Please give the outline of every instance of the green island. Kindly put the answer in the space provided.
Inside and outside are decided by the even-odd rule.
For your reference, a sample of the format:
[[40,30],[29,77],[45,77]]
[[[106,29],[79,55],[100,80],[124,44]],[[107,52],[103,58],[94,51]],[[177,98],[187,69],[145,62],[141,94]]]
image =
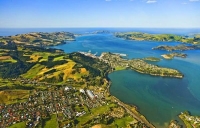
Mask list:
[[174,59],[172,58],[177,57],[186,58],[187,56],[187,54],[183,53],[174,52],[172,53],[160,55],[164,58],[167,59]]
[[[40,128],[48,128],[49,126],[58,127],[81,127],[86,128],[91,127],[95,128],[100,127],[108,127],[112,128],[121,127],[128,127],[132,128],[137,127],[150,128],[154,127],[145,117],[138,112],[137,107],[123,103],[109,93],[109,88],[111,83],[107,77],[108,74],[116,70],[121,70],[129,68],[138,72],[153,75],[182,78],[183,74],[176,70],[157,66],[148,63],[143,60],[159,60],[156,58],[151,57],[144,59],[133,59],[129,60],[122,58],[122,54],[110,53],[104,53],[99,57],[90,53],[81,52],[65,53],[61,50],[58,49],[46,48],[35,42],[18,43],[13,40],[6,37],[6,40],[1,38],[0,45],[0,114],[0,127],[4,127],[17,128],[34,126]],[[169,126],[174,126],[179,124],[171,121]],[[45,46],[50,46],[54,42],[46,42]],[[57,41],[57,36],[53,38]]]
[[200,44],[200,39],[198,34],[196,35],[193,36],[195,37],[181,36],[173,34],[153,34],[138,32],[117,32],[116,34],[115,32],[115,36],[121,38],[123,38],[129,40],[135,40],[142,41],[146,40],[153,41],[176,41],[186,43],[196,44]]
[[161,67],[155,65],[149,64],[141,59],[130,59],[132,60],[123,59],[120,55],[116,54],[108,53],[102,53],[102,54],[99,58],[106,63],[108,63],[114,70],[119,68],[120,67],[122,68],[120,69],[129,68],[138,72],[152,75],[159,76],[175,77],[179,78],[183,78],[184,75],[178,71],[174,69],[167,68]]
[[160,58],[152,57],[147,57],[143,58],[143,60],[152,61],[160,61],[161,59]]
[[200,49],[200,46],[198,45],[187,46],[182,44],[180,45],[174,46],[162,45],[152,48],[154,50],[163,50],[170,51],[174,51],[177,50],[175,51],[179,50],[182,51],[187,50],[191,50]]
[[199,128],[200,126],[200,117],[196,116],[191,116],[191,114],[189,112],[185,111],[186,112],[182,112],[179,116],[179,118],[183,121],[187,128]]

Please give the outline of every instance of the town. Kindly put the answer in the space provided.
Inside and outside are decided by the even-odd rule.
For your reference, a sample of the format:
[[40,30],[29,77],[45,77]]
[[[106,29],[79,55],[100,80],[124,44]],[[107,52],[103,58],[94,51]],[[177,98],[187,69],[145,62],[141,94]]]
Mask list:
[[[51,87],[48,88],[48,91],[34,91],[32,95],[31,94],[27,100],[28,101],[13,104],[9,105],[1,104],[0,107],[0,115],[2,115],[0,118],[0,127],[7,127],[13,124],[20,122],[25,121],[29,128],[30,127],[35,127],[41,123],[41,118],[46,118],[52,114],[56,114],[58,121],[66,119],[71,119],[75,117],[83,116],[86,112],[88,113],[90,109],[101,106],[107,103],[104,98],[102,93],[94,93],[90,90],[81,89],[79,90],[75,88],[68,86],[64,86],[66,87],[54,87],[54,89]],[[69,127],[72,124],[68,124]]]
[[[30,127],[28,128],[37,127],[43,127],[45,124],[45,122],[53,118],[55,118],[54,122],[56,127],[60,127],[64,128],[77,126],[80,127],[89,127],[98,124],[114,125],[113,122],[115,120],[125,120],[125,125],[136,126],[142,126],[147,127],[144,122],[140,117],[136,116],[121,102],[111,96],[109,97],[105,90],[98,88],[92,90],[85,88],[76,88],[71,86],[63,85],[55,85],[49,84],[45,90],[32,90],[28,98],[24,102],[20,101],[13,104],[0,104],[0,127],[4,128],[5,127],[9,127],[18,123],[23,123],[22,127]],[[30,84],[37,84],[37,86],[41,86],[35,81]],[[20,80],[25,83],[29,80]],[[127,122],[126,120],[130,120]]]

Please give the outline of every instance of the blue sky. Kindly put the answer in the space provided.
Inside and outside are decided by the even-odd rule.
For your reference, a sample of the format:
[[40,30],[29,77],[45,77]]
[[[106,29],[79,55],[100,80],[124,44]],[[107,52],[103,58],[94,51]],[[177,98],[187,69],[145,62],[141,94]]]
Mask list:
[[0,28],[35,28],[70,27],[136,27],[143,28],[147,27],[154,28],[200,28],[200,0],[0,0]]

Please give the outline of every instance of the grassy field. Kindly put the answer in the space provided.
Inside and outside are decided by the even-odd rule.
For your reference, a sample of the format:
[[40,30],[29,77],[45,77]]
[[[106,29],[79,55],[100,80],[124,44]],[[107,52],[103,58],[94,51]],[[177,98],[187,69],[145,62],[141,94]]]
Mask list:
[[86,123],[87,121],[92,119],[98,115],[109,112],[110,111],[110,107],[114,107],[116,105],[114,104],[109,104],[111,105],[107,105],[95,108],[91,109],[91,114],[88,114],[90,113],[83,115],[85,116],[78,117],[77,119],[79,122],[78,127],[82,126],[80,125]]
[[57,118],[55,114],[53,115],[51,115],[51,119],[45,123],[45,124],[44,128],[57,128],[58,126],[57,122]]
[[63,60],[64,56],[61,56],[54,58],[53,62],[54,61],[64,60],[64,58]]
[[[48,60],[48,56],[53,55],[51,53],[47,52],[35,52],[31,54],[25,54],[22,56],[29,56],[30,57],[30,61],[27,62],[38,62],[47,61]],[[39,60],[40,56],[42,59]]]
[[26,126],[25,122],[19,122],[21,123],[17,123],[9,127],[10,128],[25,128]]
[[[33,66],[29,71],[22,75],[22,77],[29,78],[36,78],[40,80],[41,81],[45,79],[46,78],[50,78],[48,79],[54,78],[59,79],[60,75],[63,74],[62,79],[64,80],[62,81],[67,81],[68,78],[73,78],[75,80],[79,79],[84,75],[88,75],[89,73],[85,68],[73,69],[73,68],[76,64],[77,63],[69,59],[63,59],[64,56],[58,56],[60,57],[56,57],[52,60],[55,61],[66,60],[67,62],[63,64],[52,66],[54,67],[48,68],[44,65],[40,64],[39,63]],[[48,57],[49,54],[46,53],[42,55],[43,54],[38,53],[38,55],[32,55],[29,57],[33,56],[32,59],[32,61],[38,61],[38,60],[39,57],[43,57],[43,59],[39,60],[39,61],[43,60],[45,61]],[[54,72],[51,72],[52,71]]]
[[124,67],[116,66],[115,69],[117,71],[121,70],[125,70],[127,68]]
[[1,103],[10,104],[15,103],[20,101],[20,102],[27,99],[29,96],[30,92],[27,90],[9,90],[5,91],[0,91],[0,105]]
[[14,59],[10,56],[0,56],[0,62],[7,62],[16,63],[18,61]]
[[38,62],[38,61],[41,56],[37,55],[31,55],[30,58],[32,60],[27,62]]
[[117,125],[119,127],[125,127],[129,124],[131,124],[129,123],[133,121],[133,118],[129,116],[126,117],[120,118],[121,119],[116,119],[115,122],[111,125],[116,126]]
[[[1,91],[2,89],[6,87],[11,88],[15,86],[16,85],[20,84],[20,82],[18,81],[11,81],[8,79],[6,79],[0,78],[0,87]],[[4,90],[5,90],[6,89],[4,89]]]
[[[112,107],[114,107],[117,105],[113,104],[109,104],[111,105],[107,105],[91,109],[91,114],[88,114],[90,113],[83,115],[85,116],[78,117],[77,119],[79,122],[78,127],[81,127],[81,125],[86,123],[87,121],[91,120],[99,115],[104,114],[106,114],[110,112]],[[127,127],[127,125],[131,124],[129,123],[135,120],[130,116],[126,116],[124,117],[113,120],[115,121],[111,124],[106,126],[107,125],[101,124],[95,125],[91,128],[96,128],[96,127],[98,128],[98,126],[105,127],[105,126],[109,128],[122,127]]]
[[38,75],[39,72],[44,68],[45,68],[45,66],[40,64],[37,64],[31,68],[28,72],[22,75],[23,77],[28,78],[33,78]]

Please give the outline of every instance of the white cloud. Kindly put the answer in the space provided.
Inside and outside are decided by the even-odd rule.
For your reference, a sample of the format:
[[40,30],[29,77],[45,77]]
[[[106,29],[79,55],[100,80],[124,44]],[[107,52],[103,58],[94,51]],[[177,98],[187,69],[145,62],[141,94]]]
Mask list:
[[149,0],[145,3],[151,4],[149,3],[156,3],[158,1],[154,0]]
[[198,0],[188,0],[191,2],[196,2],[200,0]]

